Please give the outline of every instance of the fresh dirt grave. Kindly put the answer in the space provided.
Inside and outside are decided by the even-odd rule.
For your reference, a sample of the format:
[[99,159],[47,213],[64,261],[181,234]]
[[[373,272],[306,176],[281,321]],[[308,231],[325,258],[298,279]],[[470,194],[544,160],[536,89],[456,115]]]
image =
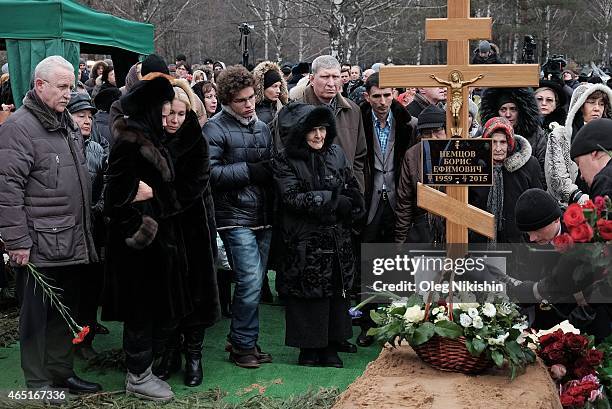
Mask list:
[[369,408],[402,409],[562,409],[554,384],[542,362],[538,359],[536,363],[527,367],[527,371],[512,381],[505,370],[490,369],[478,375],[466,375],[458,373],[438,371],[420,360],[409,346],[402,346],[395,349],[385,347],[378,358],[367,366],[366,370],[340,397],[333,409],[365,409]]

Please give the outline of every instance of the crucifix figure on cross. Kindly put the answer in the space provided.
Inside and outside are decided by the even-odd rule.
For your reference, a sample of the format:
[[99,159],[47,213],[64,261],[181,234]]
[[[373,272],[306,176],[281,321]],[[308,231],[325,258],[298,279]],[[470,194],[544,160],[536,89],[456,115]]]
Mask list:
[[[539,82],[539,68],[537,64],[523,65],[497,64],[487,65],[469,65],[470,48],[469,40],[489,40],[492,35],[492,18],[470,18],[470,0],[448,0],[448,18],[426,19],[426,40],[447,40],[447,65],[395,66],[380,68],[380,87],[439,87],[441,82],[449,88],[451,99],[447,113],[447,130],[457,130],[452,135],[468,138],[468,116],[467,101],[469,94],[468,84],[477,79],[479,87],[514,87],[537,86]],[[417,189],[417,205],[429,212],[446,218],[446,244],[468,244],[468,228],[490,238],[495,238],[495,221],[493,215],[468,204],[468,186],[447,186],[445,194],[419,182]],[[475,80],[465,81],[450,76],[454,72],[460,73],[464,78],[471,78]],[[449,77],[451,81],[441,80]]]
[[462,129],[460,126],[460,114],[463,103],[463,87],[471,84],[484,77],[485,75],[481,74],[470,80],[464,81],[461,72],[457,71],[452,71],[449,76],[449,81],[441,79],[433,74],[429,76],[441,84],[446,85],[451,89],[451,100],[450,104],[451,114],[453,118],[453,127],[451,127],[451,136],[462,136]]

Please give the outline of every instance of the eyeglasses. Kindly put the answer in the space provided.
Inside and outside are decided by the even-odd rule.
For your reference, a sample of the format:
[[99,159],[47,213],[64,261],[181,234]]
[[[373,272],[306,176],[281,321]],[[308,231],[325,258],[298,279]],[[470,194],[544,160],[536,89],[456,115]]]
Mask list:
[[42,80],[54,88],[55,88],[61,92],[62,93],[69,93],[73,90],[74,86],[70,85],[66,85],[58,86],[53,84],[47,80],[46,79],[42,79]]
[[253,94],[250,96],[245,98],[233,99],[232,102],[236,104],[246,104],[247,102],[251,102],[255,100],[255,94]]

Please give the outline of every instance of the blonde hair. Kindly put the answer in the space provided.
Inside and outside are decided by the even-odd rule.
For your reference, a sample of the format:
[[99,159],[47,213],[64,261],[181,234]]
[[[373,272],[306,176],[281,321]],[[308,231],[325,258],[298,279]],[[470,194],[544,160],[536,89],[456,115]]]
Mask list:
[[184,103],[186,106],[187,111],[189,111],[192,109],[191,104],[189,97],[185,91],[180,87],[174,85],[173,89],[175,94],[174,99],[178,100]]

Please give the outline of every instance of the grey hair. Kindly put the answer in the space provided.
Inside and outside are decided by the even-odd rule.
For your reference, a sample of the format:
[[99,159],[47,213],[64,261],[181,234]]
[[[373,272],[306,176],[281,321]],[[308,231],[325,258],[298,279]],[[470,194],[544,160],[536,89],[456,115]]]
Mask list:
[[54,72],[59,68],[69,71],[74,73],[74,69],[73,65],[61,56],[55,55],[46,58],[39,62],[35,69],[34,74],[35,78],[47,79],[50,75],[50,74]]
[[319,70],[328,69],[336,69],[340,70],[341,66],[337,59],[330,55],[323,55],[316,58],[312,63],[311,69],[313,74],[316,74]]

